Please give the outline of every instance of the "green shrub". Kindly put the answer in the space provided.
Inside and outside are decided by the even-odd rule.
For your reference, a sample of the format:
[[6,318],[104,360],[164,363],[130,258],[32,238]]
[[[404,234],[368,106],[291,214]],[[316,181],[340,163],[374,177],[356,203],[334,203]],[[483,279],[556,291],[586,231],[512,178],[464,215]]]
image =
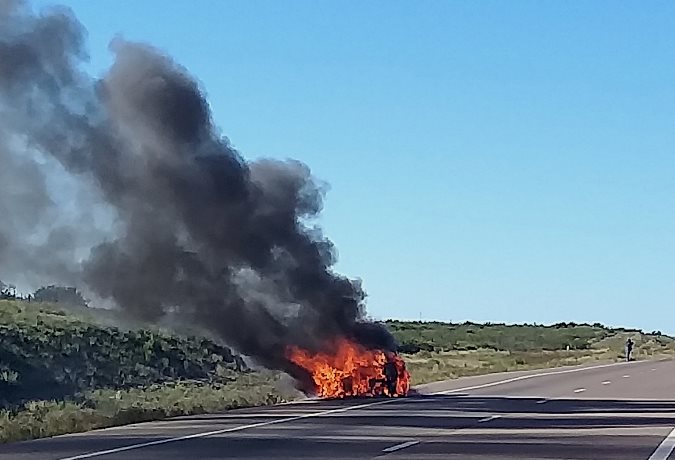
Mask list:
[[408,322],[391,320],[385,323],[398,341],[400,352],[413,354],[425,350],[429,351],[440,350],[475,350],[482,349],[499,350],[515,352],[536,350],[549,351],[564,350],[568,347],[578,350],[587,350],[603,339],[616,335],[618,331],[595,325],[591,326],[572,323],[561,323],[551,326],[524,325],[484,324],[465,323],[461,324],[434,322]]
[[0,346],[0,407],[10,408],[32,399],[60,399],[88,390],[100,388],[127,388],[183,379],[200,379],[208,381],[219,381],[245,368],[242,359],[232,353],[230,349],[203,338],[175,336],[152,330],[123,331],[112,327],[104,327],[45,311],[39,304],[20,307],[13,303],[0,302]]

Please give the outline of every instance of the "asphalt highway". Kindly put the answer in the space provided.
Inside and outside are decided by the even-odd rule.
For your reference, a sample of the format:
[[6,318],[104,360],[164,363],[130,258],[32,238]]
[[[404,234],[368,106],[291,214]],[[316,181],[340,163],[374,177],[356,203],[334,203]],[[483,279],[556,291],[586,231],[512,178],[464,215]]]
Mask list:
[[418,387],[419,394],[407,398],[336,401],[309,400],[271,407],[241,410],[205,416],[186,417],[0,446],[0,460],[95,460],[264,459],[428,459],[497,460],[520,459],[675,460],[675,361],[645,361],[607,365],[497,374],[436,383]]

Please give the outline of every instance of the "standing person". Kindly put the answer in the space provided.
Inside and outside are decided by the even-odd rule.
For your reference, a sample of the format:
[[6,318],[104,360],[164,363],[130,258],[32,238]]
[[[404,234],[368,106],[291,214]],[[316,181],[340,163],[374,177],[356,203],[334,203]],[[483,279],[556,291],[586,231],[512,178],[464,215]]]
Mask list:
[[631,357],[631,354],[634,344],[631,338],[629,337],[626,342],[625,346],[626,352],[626,361],[630,361]]
[[398,375],[398,370],[395,362],[392,356],[388,356],[387,361],[384,366],[384,371],[385,375],[388,394],[391,397],[395,395],[397,391]]

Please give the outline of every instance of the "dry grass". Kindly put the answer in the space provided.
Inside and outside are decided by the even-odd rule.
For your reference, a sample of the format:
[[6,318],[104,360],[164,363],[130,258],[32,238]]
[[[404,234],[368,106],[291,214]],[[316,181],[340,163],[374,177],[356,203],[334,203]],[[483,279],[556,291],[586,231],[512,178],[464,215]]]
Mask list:
[[649,335],[620,333],[596,342],[592,348],[584,350],[536,351],[521,351],[517,352],[499,351],[491,349],[423,352],[405,356],[407,366],[411,373],[413,385],[448,379],[499,372],[547,368],[585,364],[593,362],[612,362],[626,359],[623,348],[627,336],[633,337],[635,344],[634,359],[654,359],[675,357],[675,343],[672,339]]
[[67,401],[35,401],[27,404],[19,411],[0,411],[0,443],[32,439],[85,431],[94,429],[162,419],[174,416],[218,412],[235,408],[275,404],[292,399],[297,396],[293,391],[281,391],[274,377],[268,374],[251,373],[243,375],[232,382],[225,384],[190,382],[156,385],[146,388],[121,391],[99,390],[88,393],[79,400]]
[[411,373],[413,384],[421,384],[441,380],[499,372],[544,368],[583,364],[588,362],[606,360],[606,354],[600,351],[567,351],[517,352],[512,353],[492,350],[429,352],[419,353],[413,356],[406,356],[407,365]]

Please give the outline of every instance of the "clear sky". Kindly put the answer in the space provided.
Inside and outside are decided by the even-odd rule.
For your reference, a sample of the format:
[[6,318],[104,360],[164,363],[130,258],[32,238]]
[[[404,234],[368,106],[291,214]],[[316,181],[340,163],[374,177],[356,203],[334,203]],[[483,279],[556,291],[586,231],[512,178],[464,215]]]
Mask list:
[[114,35],[149,42],[170,54],[200,80],[208,94],[218,125],[245,157],[294,157],[310,165],[316,175],[331,185],[321,223],[340,251],[339,271],[363,279],[373,317],[520,322],[596,321],[675,333],[675,31],[675,2],[435,1],[373,1],[65,0],[88,29],[92,71],[101,72],[110,62],[107,44]]

